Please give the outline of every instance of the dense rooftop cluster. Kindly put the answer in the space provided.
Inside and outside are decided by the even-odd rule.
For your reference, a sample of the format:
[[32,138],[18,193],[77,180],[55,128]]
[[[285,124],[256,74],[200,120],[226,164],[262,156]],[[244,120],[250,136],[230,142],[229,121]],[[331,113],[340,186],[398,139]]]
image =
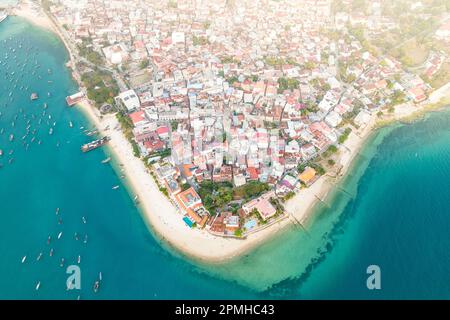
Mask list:
[[[406,70],[400,61],[389,55],[378,55],[367,47],[361,38],[349,31],[354,24],[369,23],[370,31],[393,26],[393,20],[383,16],[378,8],[379,1],[372,1],[371,10],[361,16],[340,12],[334,17],[330,0],[280,1],[259,0],[249,1],[220,0],[216,1],[127,1],[124,7],[123,1],[77,0],[60,0],[49,8],[60,24],[66,28],[75,42],[89,44],[93,51],[102,54],[108,66],[117,68],[127,81],[129,88],[114,99],[127,119],[136,153],[150,164],[161,189],[190,221],[217,233],[240,236],[284,215],[282,202],[302,188],[306,188],[328,169],[336,166],[341,145],[352,131],[364,127],[380,112],[408,100],[418,103],[426,99],[430,86],[419,76]],[[427,60],[430,75],[445,57],[437,52]]]

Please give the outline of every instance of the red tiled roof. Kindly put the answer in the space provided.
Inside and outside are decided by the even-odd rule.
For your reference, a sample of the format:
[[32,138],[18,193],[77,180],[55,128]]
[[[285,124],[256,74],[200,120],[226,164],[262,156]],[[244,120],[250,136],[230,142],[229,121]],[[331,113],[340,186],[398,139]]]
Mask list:
[[140,122],[144,120],[145,120],[145,115],[144,111],[140,110],[141,111],[137,111],[130,114],[129,115],[130,118],[135,125]]

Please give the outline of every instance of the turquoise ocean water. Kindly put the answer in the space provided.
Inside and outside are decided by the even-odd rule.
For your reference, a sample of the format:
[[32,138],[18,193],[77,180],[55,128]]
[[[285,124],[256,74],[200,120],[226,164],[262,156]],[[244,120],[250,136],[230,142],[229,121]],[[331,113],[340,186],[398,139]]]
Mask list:
[[[378,131],[360,154],[349,175],[327,200],[327,205],[319,206],[307,227],[308,233],[293,227],[247,255],[224,265],[202,265],[175,254],[152,235],[126,189],[126,180],[120,179],[114,163],[102,164],[101,160],[108,156],[107,148],[86,154],[81,154],[80,145],[90,140],[80,128],[92,128],[87,119],[77,110],[66,107],[64,98],[78,89],[64,65],[68,57],[61,42],[52,34],[32,26],[20,18],[10,17],[0,25],[0,131],[0,146],[2,150],[0,174],[0,298],[51,299],[100,298],[151,299],[176,298],[290,298],[355,298],[359,299],[394,298],[450,298],[450,111],[432,114],[412,125],[397,125]],[[77,256],[81,256],[82,290],[66,291],[66,266],[77,263]],[[366,267],[372,264],[380,265],[382,275],[382,290],[373,292],[366,289]],[[94,295],[92,287],[100,271],[103,278],[99,292]],[[29,99],[31,92],[37,92],[40,98],[34,102]],[[121,189],[112,191],[111,186],[121,184]],[[61,258],[65,258],[65,267],[59,267]],[[38,280],[41,284],[40,291],[34,290]],[[21,260],[25,254],[28,260],[22,265]],[[14,141],[9,141],[9,135],[14,133]],[[88,223],[81,222],[84,215]]]

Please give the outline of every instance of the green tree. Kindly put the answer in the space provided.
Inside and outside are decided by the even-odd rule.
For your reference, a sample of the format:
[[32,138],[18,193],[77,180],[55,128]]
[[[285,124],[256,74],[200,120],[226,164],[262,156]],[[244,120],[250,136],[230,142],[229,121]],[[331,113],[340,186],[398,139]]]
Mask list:
[[149,65],[149,59],[145,59],[141,61],[140,64],[140,69],[144,69],[148,67]]

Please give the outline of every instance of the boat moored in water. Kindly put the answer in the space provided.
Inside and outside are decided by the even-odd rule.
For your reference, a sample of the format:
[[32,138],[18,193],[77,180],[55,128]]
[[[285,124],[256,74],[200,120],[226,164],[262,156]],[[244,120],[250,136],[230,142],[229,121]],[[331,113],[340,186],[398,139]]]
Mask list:
[[94,130],[87,131],[86,134],[88,136],[92,136],[98,133],[98,130],[96,129],[92,129]]
[[81,149],[83,152],[87,152],[95,149],[102,146],[107,143],[110,139],[108,136],[103,137],[103,138],[93,141],[82,146]]
[[100,281],[96,280],[98,281],[95,281],[93,288],[94,293],[97,293],[99,289],[100,283]]

